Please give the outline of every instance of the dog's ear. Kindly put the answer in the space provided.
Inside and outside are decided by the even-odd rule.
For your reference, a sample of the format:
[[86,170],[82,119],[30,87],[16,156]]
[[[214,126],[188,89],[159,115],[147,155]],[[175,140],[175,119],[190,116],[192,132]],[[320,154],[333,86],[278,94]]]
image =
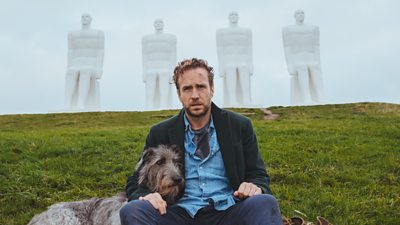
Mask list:
[[146,162],[148,161],[149,157],[153,154],[153,150],[150,150],[153,148],[146,148],[142,153],[141,157],[135,168],[135,170],[140,171],[145,163]]
[[170,147],[172,150],[173,151],[176,153],[180,156],[184,155],[183,154],[182,150],[176,145],[174,144],[172,145],[170,145]]
[[146,148],[143,153],[139,163],[137,167],[137,168],[139,175],[138,184],[143,186],[147,186],[147,177],[143,170],[144,166],[148,162],[152,159],[151,158],[153,155],[155,153],[153,148]]
[[153,156],[154,152],[154,148],[149,148],[145,149],[145,150],[142,156],[142,164],[144,164],[149,161],[152,156]]

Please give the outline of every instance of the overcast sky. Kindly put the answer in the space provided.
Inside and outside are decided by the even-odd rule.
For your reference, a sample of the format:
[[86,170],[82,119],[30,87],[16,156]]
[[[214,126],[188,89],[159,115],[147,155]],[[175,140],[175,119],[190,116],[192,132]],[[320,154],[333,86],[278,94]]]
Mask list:
[[[103,30],[105,34],[105,55],[102,79],[100,83],[102,111],[128,111],[145,109],[145,87],[142,81],[141,40],[142,36],[154,32],[153,23],[156,18],[162,18],[165,24],[164,31],[177,36],[178,60],[194,57],[205,58],[218,72],[218,64],[216,50],[215,31],[219,28],[227,27],[229,23],[227,17],[230,11],[238,11],[240,19],[238,25],[252,29],[253,34],[254,74],[251,79],[253,104],[261,107],[290,105],[290,78],[287,72],[282,43],[281,30],[283,26],[294,24],[293,12],[297,9],[303,9],[305,13],[305,24],[320,26],[321,63],[324,83],[324,103],[377,102],[400,103],[400,1],[394,0],[337,0],[333,1],[309,0],[285,0],[277,1],[256,0],[250,1],[214,0],[193,1],[189,0],[148,1],[118,0],[95,0],[91,1],[77,0],[60,1],[48,0],[0,0],[0,114],[37,113],[57,112],[63,110],[67,53],[67,35],[69,31],[81,29],[80,15],[87,11],[92,17],[92,28]],[[214,101],[222,106],[222,82],[220,77],[216,75]],[[181,106],[174,95],[176,109]]]

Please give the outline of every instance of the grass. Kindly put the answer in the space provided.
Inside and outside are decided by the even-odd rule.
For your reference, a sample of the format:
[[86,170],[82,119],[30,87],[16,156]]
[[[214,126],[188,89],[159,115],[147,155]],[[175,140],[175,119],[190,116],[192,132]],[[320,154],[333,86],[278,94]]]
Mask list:
[[[400,212],[400,105],[380,103],[357,103],[353,104],[296,107],[270,107],[272,111],[280,115],[278,120],[264,120],[260,109],[234,109],[239,112],[251,116],[262,154],[271,178],[271,187],[280,204],[282,213],[287,216],[301,216],[314,222],[317,215],[323,216],[335,224],[399,224]],[[151,125],[175,114],[178,111],[155,111],[151,112],[113,112],[33,115],[8,115],[0,116],[0,224],[27,224],[32,216],[46,209],[46,207],[56,202],[80,200],[95,197],[107,197],[124,190],[126,176],[132,173],[143,147],[145,138]]]

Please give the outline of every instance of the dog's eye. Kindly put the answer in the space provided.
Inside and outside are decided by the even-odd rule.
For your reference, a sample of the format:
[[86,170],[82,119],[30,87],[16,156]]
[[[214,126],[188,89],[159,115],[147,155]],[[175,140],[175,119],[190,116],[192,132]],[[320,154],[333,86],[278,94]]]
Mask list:
[[157,165],[161,165],[165,163],[165,159],[161,159],[156,162]]
[[183,168],[183,166],[181,162],[179,162],[175,161],[174,164],[175,166],[181,169]]

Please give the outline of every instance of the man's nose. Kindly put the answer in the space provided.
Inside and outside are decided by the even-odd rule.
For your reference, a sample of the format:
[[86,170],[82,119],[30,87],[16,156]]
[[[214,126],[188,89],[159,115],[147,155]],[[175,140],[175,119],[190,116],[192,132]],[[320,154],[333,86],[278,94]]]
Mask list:
[[199,98],[199,94],[197,90],[195,88],[192,93],[191,98],[195,99]]

